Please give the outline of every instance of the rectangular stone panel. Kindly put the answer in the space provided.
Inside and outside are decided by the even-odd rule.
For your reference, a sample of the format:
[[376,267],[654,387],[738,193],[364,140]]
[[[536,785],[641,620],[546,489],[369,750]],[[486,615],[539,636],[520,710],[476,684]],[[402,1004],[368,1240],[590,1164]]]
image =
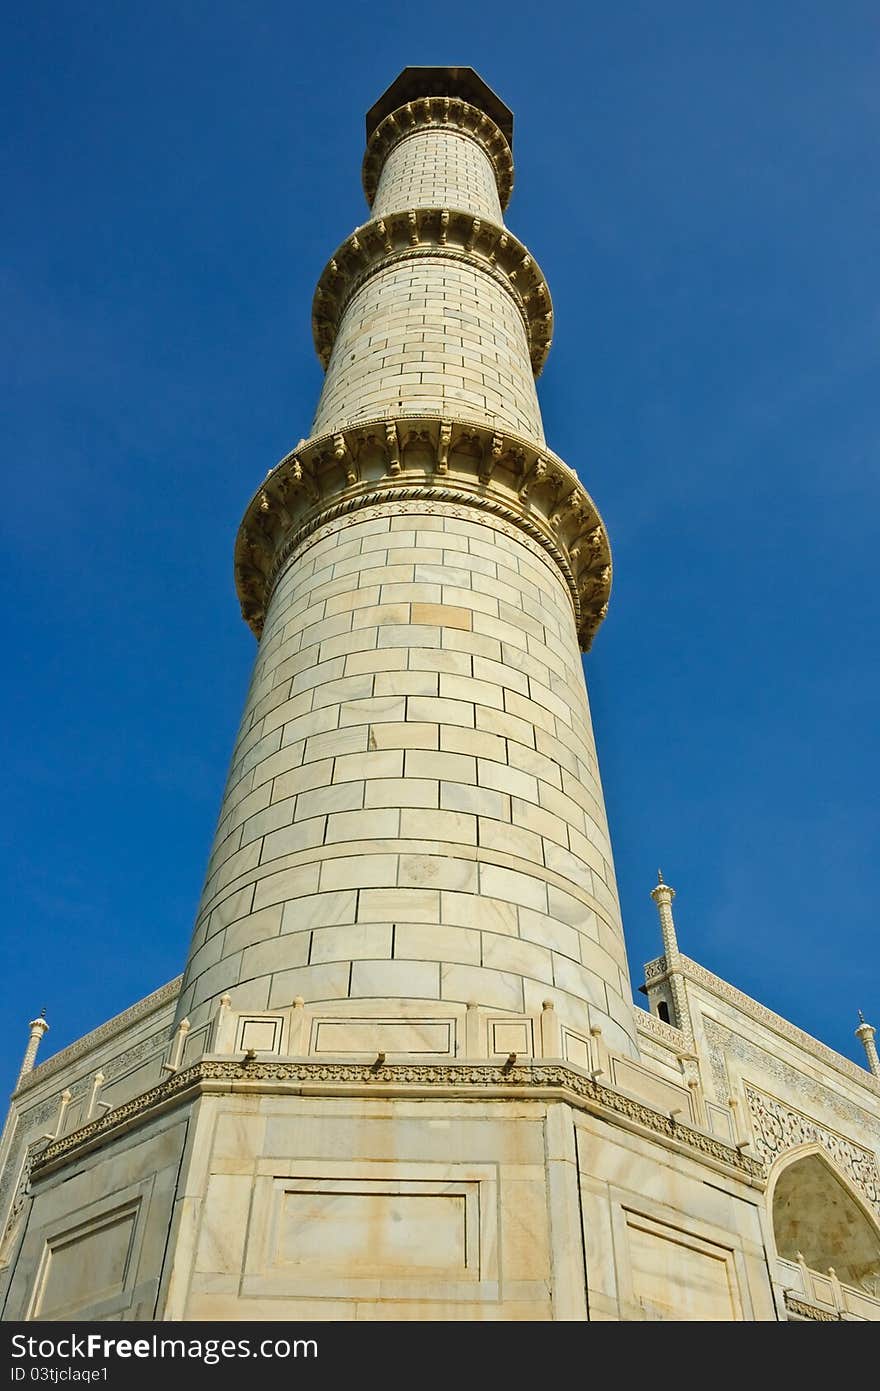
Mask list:
[[286,1188],[279,1202],[272,1264],[299,1274],[339,1272],[348,1278],[445,1276],[456,1280],[468,1277],[467,1221],[467,1185],[454,1183],[435,1187],[429,1183],[396,1184],[402,1191],[383,1191],[380,1183],[311,1182],[303,1181],[294,1188]]
[[731,1143],[735,1140],[730,1109],[726,1106],[721,1106],[712,1102],[706,1102],[706,1110],[710,1129],[713,1134],[719,1137],[727,1143]]
[[375,1056],[380,1052],[452,1056],[454,1049],[454,1020],[422,1019],[389,1020],[388,1019],[320,1019],[314,1022],[312,1053],[333,1055],[360,1054]]
[[742,1318],[737,1288],[736,1272],[732,1250],[630,1210],[625,1214],[629,1262],[631,1269],[633,1302],[647,1321],[735,1321]]
[[454,1179],[441,1172],[431,1178],[415,1178],[390,1173],[378,1178],[333,1176],[333,1164],[326,1165],[325,1176],[309,1176],[309,1165],[301,1175],[258,1182],[257,1206],[245,1263],[245,1295],[268,1293],[325,1296],[331,1288],[341,1295],[378,1290],[379,1286],[407,1291],[420,1286],[427,1292],[439,1282],[448,1290],[472,1290],[481,1280],[481,1250],[486,1224],[480,1199],[480,1182],[473,1179]]
[[280,1053],[281,1047],[283,1016],[243,1017],[239,1022],[239,1027],[236,1051],[253,1050],[260,1052]]
[[488,1024],[488,1052],[490,1057],[500,1055],[508,1056],[512,1051],[521,1057],[531,1057],[534,1053],[532,1021],[528,1019],[489,1019]]
[[687,1087],[659,1077],[647,1068],[628,1059],[614,1057],[612,1067],[612,1076],[614,1085],[646,1102],[651,1106],[667,1114],[676,1111],[684,1122],[690,1122],[694,1119],[690,1094]]
[[588,1071],[593,1067],[592,1057],[592,1046],[590,1040],[585,1036],[567,1028],[563,1028],[561,1032],[562,1047],[563,1057]]
[[36,1284],[29,1318],[43,1320],[69,1316],[78,1309],[98,1305],[123,1294],[128,1280],[141,1200],[135,1199],[58,1233],[47,1240]]
[[24,1232],[9,1283],[3,1317],[9,1320],[148,1320],[155,1317],[160,1277],[168,1249],[168,1233],[187,1125],[179,1111],[123,1133],[78,1163],[65,1165],[35,1183]]

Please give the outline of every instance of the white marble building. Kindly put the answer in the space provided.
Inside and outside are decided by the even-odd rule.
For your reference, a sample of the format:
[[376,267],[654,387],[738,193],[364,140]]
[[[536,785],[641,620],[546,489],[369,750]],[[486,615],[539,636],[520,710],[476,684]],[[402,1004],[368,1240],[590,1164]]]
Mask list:
[[536,261],[502,221],[513,178],[511,113],[471,69],[406,69],[369,114],[363,175],[371,216],[333,255],[316,289],[312,327],[326,376],[311,433],[266,478],[248,507],[235,550],[238,592],[259,646],[184,975],[46,1062],[33,1065],[45,1022],[36,1020],[0,1147],[0,1296],[5,1319],[880,1320],[880,1067],[869,1024],[860,1026],[867,1068],[850,1063],[678,952],[669,887],[654,888],[664,954],[645,968],[649,1012],[634,1005],[581,657],[607,610],[612,561],[600,515],[575,473],[546,446],[534,384],[552,337],[551,296]]

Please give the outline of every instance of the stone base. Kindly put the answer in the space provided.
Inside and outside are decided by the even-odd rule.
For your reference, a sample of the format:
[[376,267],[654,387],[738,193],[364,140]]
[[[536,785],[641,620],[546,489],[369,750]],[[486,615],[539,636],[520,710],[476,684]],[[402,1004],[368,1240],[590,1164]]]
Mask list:
[[33,1203],[17,1256],[5,1313],[8,1319],[393,1320],[776,1319],[787,1315],[768,1275],[766,1221],[759,1166],[735,1149],[599,1084],[585,1072],[566,1065],[419,1064],[415,1065],[241,1061],[213,1057],[181,1072],[140,1098],[44,1149],[32,1168]]

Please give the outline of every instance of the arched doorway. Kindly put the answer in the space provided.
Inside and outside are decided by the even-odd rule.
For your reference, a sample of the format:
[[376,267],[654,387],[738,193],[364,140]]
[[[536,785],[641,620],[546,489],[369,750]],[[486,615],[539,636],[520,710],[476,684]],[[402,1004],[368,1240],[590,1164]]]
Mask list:
[[876,1296],[880,1294],[880,1223],[819,1148],[811,1148],[781,1167],[771,1193],[773,1229],[778,1255],[793,1262],[801,1255],[807,1266],[818,1272],[826,1272],[832,1267],[841,1282]]

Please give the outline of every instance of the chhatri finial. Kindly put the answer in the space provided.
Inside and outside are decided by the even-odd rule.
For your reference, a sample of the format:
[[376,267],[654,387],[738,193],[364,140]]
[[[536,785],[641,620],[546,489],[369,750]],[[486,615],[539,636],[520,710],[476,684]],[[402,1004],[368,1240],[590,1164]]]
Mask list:
[[657,869],[657,883],[651,892],[651,896],[658,905],[658,907],[661,901],[668,903],[675,897],[675,891],[671,886],[667,884],[662,874],[662,870]]
[[860,1024],[864,1024],[866,1022],[865,1017],[863,1011],[859,1008],[858,1015]]

